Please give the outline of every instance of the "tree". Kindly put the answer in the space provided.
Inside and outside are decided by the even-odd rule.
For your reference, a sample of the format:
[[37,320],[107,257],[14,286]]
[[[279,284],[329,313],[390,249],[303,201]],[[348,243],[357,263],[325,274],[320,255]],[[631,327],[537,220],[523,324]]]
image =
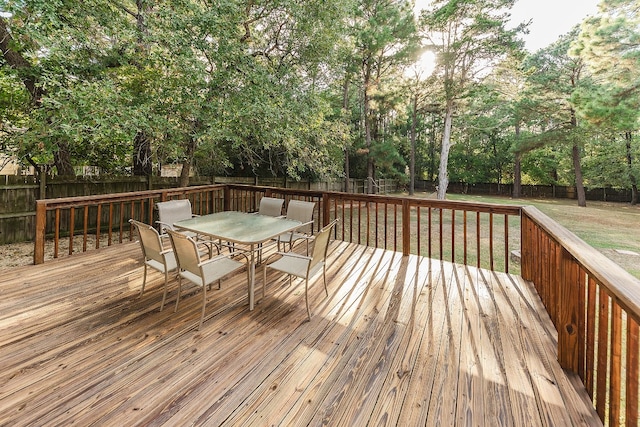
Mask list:
[[374,175],[376,160],[375,154],[389,153],[389,147],[383,147],[384,140],[381,134],[382,118],[379,113],[380,104],[384,102],[385,90],[385,79],[391,76],[398,77],[401,66],[409,60],[411,54],[417,47],[415,36],[415,24],[409,1],[399,0],[361,0],[356,10],[354,22],[357,54],[360,65],[364,131],[364,152],[367,157],[367,193],[373,193]]
[[530,138],[529,144],[538,147],[547,144],[567,144],[571,149],[572,166],[578,199],[578,205],[582,207],[586,206],[586,199],[581,166],[581,147],[589,136],[589,130],[580,123],[572,97],[580,88],[590,84],[584,65],[584,61],[577,57],[569,56],[570,43],[578,37],[578,27],[562,36],[554,43],[530,56],[527,60],[527,67],[533,69],[528,80],[531,86],[530,99],[537,104],[535,107],[537,112],[540,132],[537,136]]
[[509,16],[507,12],[513,5],[516,0],[435,0],[429,9],[423,10],[421,20],[427,44],[433,46],[438,55],[445,100],[445,115],[440,157],[438,185],[438,199],[445,199],[448,183],[448,162],[452,141],[451,137],[454,115],[471,87],[483,76],[484,70],[522,44],[515,38],[522,29],[523,25],[511,30],[506,29]]
[[413,195],[415,191],[416,165],[418,129],[419,116],[422,116],[426,110],[433,108],[434,86],[434,80],[431,75],[435,67],[435,59],[433,53],[429,51],[424,51],[414,64],[410,66],[405,74],[407,81],[409,91],[411,95],[410,108],[410,155],[409,170],[410,174],[409,191],[409,195]]
[[640,2],[636,0],[603,0],[600,5],[599,13],[595,16],[587,19],[583,24],[578,38],[572,46],[572,53],[584,61],[594,77],[593,84],[578,91],[573,96],[581,116],[599,128],[617,131],[624,136],[626,172],[628,183],[632,190],[632,205],[638,202],[638,179],[634,170],[635,158],[632,147],[634,140],[633,135],[640,126],[640,52],[637,47],[640,42]]

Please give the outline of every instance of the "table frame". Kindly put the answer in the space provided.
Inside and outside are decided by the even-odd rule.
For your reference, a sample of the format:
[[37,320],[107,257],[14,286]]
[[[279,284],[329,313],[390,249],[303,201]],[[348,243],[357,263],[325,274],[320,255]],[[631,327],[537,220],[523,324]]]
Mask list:
[[250,255],[249,260],[250,278],[248,286],[249,309],[253,311],[255,300],[255,281],[256,251],[261,250],[261,244],[288,232],[294,231],[303,224],[298,221],[256,214],[252,214],[235,211],[224,211],[177,222],[173,224],[176,229],[192,232],[228,242],[249,246]]

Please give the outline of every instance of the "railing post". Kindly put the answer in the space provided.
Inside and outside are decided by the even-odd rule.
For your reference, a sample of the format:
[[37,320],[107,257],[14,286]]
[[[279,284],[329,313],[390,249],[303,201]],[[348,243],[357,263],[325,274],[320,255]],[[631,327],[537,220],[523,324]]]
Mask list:
[[331,204],[331,198],[329,194],[330,193],[324,192],[322,198],[322,207],[323,211],[322,216],[322,227],[323,227],[329,224],[330,220],[331,207],[330,202]]
[[45,247],[46,221],[46,200],[37,200],[36,203],[35,231],[34,254],[34,263],[35,265],[44,263]]
[[580,292],[584,292],[584,283],[581,283],[579,266],[575,261],[573,257],[565,248],[562,249],[560,271],[555,275],[561,282],[558,291],[558,359],[560,364],[563,368],[575,373],[579,373],[579,342],[581,331],[579,331],[580,319]]
[[533,271],[532,264],[534,257],[532,245],[532,235],[531,222],[528,216],[521,209],[521,238],[520,242],[521,264],[521,275],[524,280],[530,281],[532,280],[532,276],[531,272]]
[[223,192],[224,196],[223,205],[223,210],[225,211],[229,211],[230,209],[230,195],[231,193],[229,185],[225,185]]
[[410,216],[411,206],[408,199],[404,198],[402,202],[402,240],[403,256],[407,256],[410,254],[411,240],[411,234],[410,232],[411,228],[410,223]]

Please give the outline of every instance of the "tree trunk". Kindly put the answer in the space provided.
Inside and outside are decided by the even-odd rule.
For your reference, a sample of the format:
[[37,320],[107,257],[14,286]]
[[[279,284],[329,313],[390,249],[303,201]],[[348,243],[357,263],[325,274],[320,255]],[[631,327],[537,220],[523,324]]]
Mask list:
[[68,146],[66,143],[57,143],[58,150],[54,152],[54,166],[56,167],[58,175],[63,176],[75,176],[75,170],[74,170]]
[[451,146],[451,140],[450,140],[452,125],[453,107],[453,103],[447,103],[445,118],[444,128],[440,158],[439,175],[437,191],[437,200],[445,200],[448,184],[448,159]]
[[586,198],[585,191],[583,183],[583,177],[581,169],[581,160],[580,149],[578,145],[574,143],[572,150],[573,163],[575,175],[575,180],[576,188],[578,199],[578,206],[582,207],[586,207]]
[[[180,187],[186,187],[189,185],[190,175],[191,170],[195,153],[197,149],[197,139],[193,136],[190,136],[186,142],[185,149],[185,157],[182,163],[182,168],[179,183]],[[202,124],[200,120],[196,119],[193,123],[191,135],[197,134],[201,128]]]
[[516,151],[514,162],[514,178],[512,196],[514,198],[522,198],[521,167],[521,153]]
[[143,131],[138,131],[134,138],[133,165],[133,176],[151,176],[153,167],[152,160],[152,155],[151,144],[147,134]]
[[371,129],[370,106],[370,100],[368,90],[369,92],[370,76],[371,70],[368,64],[365,71],[364,88],[364,112],[365,138],[365,143],[367,151],[367,183],[366,190],[367,194],[373,194],[374,162],[371,153],[372,140]]
[[633,165],[632,142],[633,136],[632,132],[625,132],[626,150],[626,156],[629,179],[630,180],[632,193],[631,202],[632,205],[636,205],[638,202],[638,190],[637,179],[633,171]]
[[428,173],[429,181],[434,181],[435,177],[435,163],[436,141],[436,114],[433,112],[431,112],[432,119],[430,136],[429,137],[429,171]]
[[186,159],[184,159],[182,163],[182,167],[179,179],[178,187],[187,187],[189,184],[190,172],[191,168],[191,164],[190,160]]
[[[345,179],[343,188],[344,192],[349,193],[350,191],[350,173],[349,152],[347,147],[345,145],[344,152],[344,171]],[[342,106],[345,117],[349,107],[349,79],[345,74],[345,78],[343,86],[343,104]]]
[[411,133],[410,137],[411,141],[410,164],[410,176],[409,195],[414,195],[415,191],[415,167],[416,145],[416,131],[417,109],[417,93],[413,99],[412,119],[411,128]]
[[[521,155],[522,155],[520,151],[516,151],[514,154],[514,179],[512,193],[512,198],[520,198],[522,194],[521,173]],[[516,141],[520,140],[519,139],[520,133],[520,124],[516,122],[515,129],[515,133]]]

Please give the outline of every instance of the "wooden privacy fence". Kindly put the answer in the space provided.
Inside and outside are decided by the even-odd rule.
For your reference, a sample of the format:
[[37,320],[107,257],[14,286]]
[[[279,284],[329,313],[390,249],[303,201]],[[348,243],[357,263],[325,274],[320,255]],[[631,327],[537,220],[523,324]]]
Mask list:
[[[526,207],[359,194],[225,184],[97,196],[37,200],[34,260],[36,264],[44,262],[45,239],[53,240],[54,257],[58,257],[60,239],[69,239],[69,254],[74,254],[73,241],[75,235],[82,240],[82,251],[87,251],[88,236],[94,236],[96,248],[102,244],[100,236],[109,245],[132,239],[128,219],[132,218],[149,223],[155,223],[155,202],[178,198],[190,198],[195,213],[204,214],[227,210],[256,211],[261,197],[266,195],[285,199],[284,214],[289,200],[300,199],[316,202],[314,230],[318,230],[336,217],[339,221],[334,238],[373,247],[391,250],[521,275],[533,283],[558,332],[558,358],[563,367],[578,374],[584,383],[601,418],[611,425],[638,425],[639,348],[638,327],[640,320],[640,281],[533,207]],[[510,263],[510,252],[521,250],[521,265]]]
[[640,319],[640,281],[535,208],[524,206],[522,217],[522,277],[533,282],[558,332],[558,356],[561,366],[580,375],[601,419],[611,425],[638,426],[639,347],[638,326]]

